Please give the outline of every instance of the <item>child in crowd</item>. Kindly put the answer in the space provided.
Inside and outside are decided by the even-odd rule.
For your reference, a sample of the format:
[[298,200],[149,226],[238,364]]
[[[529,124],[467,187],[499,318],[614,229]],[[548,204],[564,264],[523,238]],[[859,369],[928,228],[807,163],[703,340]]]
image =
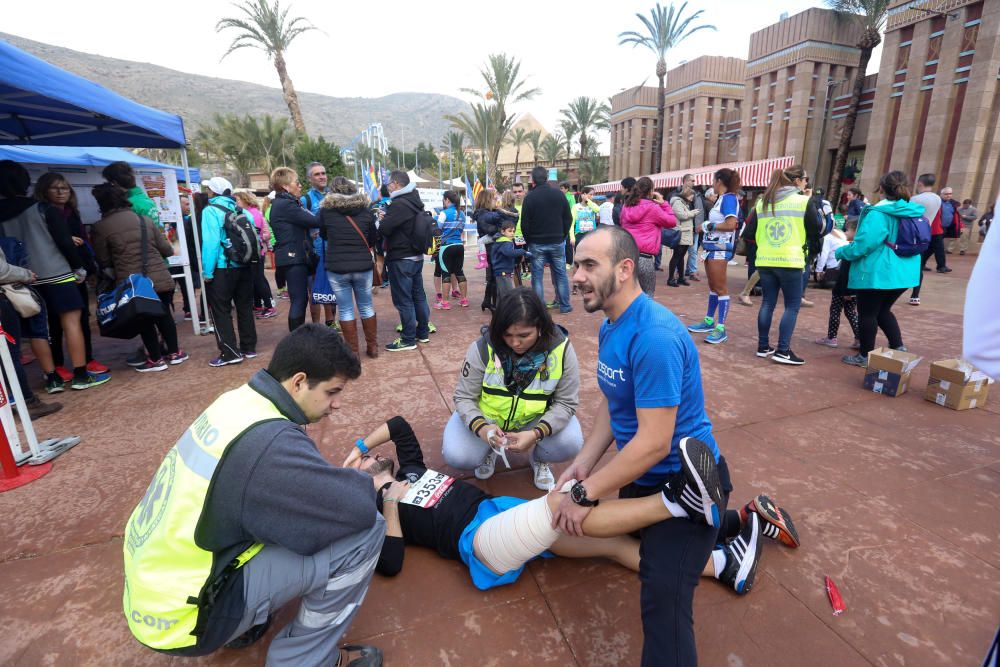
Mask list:
[[516,221],[509,219],[504,219],[499,226],[499,235],[496,240],[491,246],[493,271],[497,287],[497,300],[505,294],[514,289],[515,264],[519,258],[530,258],[529,254],[523,249],[517,248],[513,241],[515,234]]
[[853,240],[857,226],[857,220],[847,220],[844,232],[834,229],[824,239],[822,251],[817,263],[817,278],[822,285],[826,286],[828,282],[833,282],[827,336],[816,339],[816,344],[834,348],[838,346],[837,337],[842,311],[846,317],[854,335],[853,349],[860,348],[859,333],[859,320],[855,296],[848,287],[850,262],[845,260],[837,261],[834,255],[837,248],[847,245]]

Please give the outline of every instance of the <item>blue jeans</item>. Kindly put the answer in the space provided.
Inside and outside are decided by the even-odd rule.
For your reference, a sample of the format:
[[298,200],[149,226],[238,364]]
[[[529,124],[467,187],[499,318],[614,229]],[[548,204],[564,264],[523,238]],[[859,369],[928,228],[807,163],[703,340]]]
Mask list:
[[327,276],[336,298],[339,309],[339,319],[343,321],[351,321],[356,319],[354,304],[356,298],[360,319],[367,319],[375,315],[372,298],[372,270],[358,272],[344,273],[327,272]]
[[763,294],[763,299],[758,315],[758,343],[761,347],[769,345],[769,332],[779,291],[784,295],[784,311],[779,326],[779,338],[776,350],[783,352],[788,351],[795,326],[801,302],[803,290],[802,283],[802,269],[792,268],[758,267],[757,270],[760,276],[760,284]]
[[561,312],[567,312],[571,310],[569,298],[569,287],[566,266],[565,243],[545,244],[528,243],[528,250],[532,256],[531,261],[532,287],[541,300],[545,301],[544,292],[543,272],[545,263],[549,263],[553,278],[556,292],[556,301]]
[[686,274],[688,275],[696,273],[698,268],[698,260],[699,248],[700,234],[696,233],[694,239],[694,243],[689,249],[687,260]]
[[422,279],[423,257],[417,261],[404,259],[387,261],[392,302],[399,313],[402,326],[401,341],[406,344],[413,344],[417,338],[426,339],[429,335],[429,309]]

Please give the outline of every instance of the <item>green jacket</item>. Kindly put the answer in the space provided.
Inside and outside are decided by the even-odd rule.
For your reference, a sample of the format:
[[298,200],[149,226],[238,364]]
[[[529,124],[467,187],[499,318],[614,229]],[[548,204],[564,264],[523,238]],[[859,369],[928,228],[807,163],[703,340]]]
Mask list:
[[134,212],[153,221],[156,227],[161,230],[163,229],[157,205],[146,193],[143,189],[137,186],[127,190],[127,196]]
[[850,261],[849,289],[875,289],[888,290],[914,287],[920,283],[921,263],[919,255],[906,258],[900,257],[886,244],[895,242],[900,218],[922,216],[924,211],[921,205],[903,200],[884,200],[873,206],[867,206],[862,211],[857,232],[853,242],[836,250],[835,255],[837,259]]

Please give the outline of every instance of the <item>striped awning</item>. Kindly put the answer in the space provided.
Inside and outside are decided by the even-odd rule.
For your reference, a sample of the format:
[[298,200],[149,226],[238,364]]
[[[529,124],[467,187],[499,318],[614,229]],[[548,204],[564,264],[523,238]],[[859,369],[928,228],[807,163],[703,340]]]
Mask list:
[[[694,177],[695,185],[704,186],[712,186],[715,171],[724,168],[734,169],[739,173],[743,187],[753,187],[758,188],[767,187],[772,173],[776,169],[784,169],[795,163],[794,155],[782,157],[751,161],[726,163],[716,165],[666,172],[650,175],[655,188],[661,189],[679,187],[685,175],[690,174]],[[600,193],[616,191],[620,188],[620,181],[615,181],[594,186],[595,190]]]

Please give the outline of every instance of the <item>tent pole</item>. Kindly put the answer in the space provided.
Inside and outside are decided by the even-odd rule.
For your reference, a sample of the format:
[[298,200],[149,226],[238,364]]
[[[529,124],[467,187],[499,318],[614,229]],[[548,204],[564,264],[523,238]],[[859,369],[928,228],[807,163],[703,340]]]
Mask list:
[[[201,253],[200,225],[193,195],[194,195],[188,162],[186,146],[181,146],[181,159],[187,185],[192,191],[189,208],[192,222],[192,229],[197,263],[194,267],[199,270],[202,264]],[[192,313],[192,324],[195,336],[201,335],[201,319],[198,309],[198,300],[195,293],[191,268],[191,257],[187,265],[184,269],[189,302],[193,307],[195,312]],[[201,303],[207,319],[209,313],[204,284],[201,293]]]

